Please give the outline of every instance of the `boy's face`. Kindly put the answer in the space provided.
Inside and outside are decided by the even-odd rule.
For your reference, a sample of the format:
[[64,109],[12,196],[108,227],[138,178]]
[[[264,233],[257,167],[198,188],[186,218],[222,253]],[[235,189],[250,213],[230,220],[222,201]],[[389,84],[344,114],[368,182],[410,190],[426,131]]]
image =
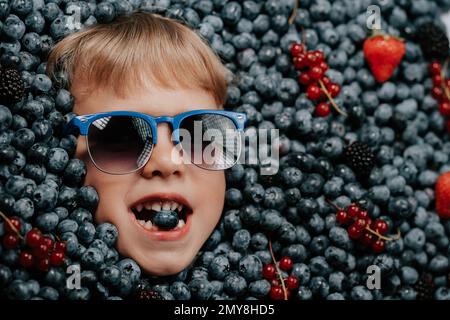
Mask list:
[[[172,159],[171,129],[167,123],[158,125],[158,141],[146,166],[137,172],[123,175],[111,175],[98,170],[89,158],[84,137],[79,137],[75,156],[87,164],[87,173],[84,184],[95,187],[99,195],[99,203],[96,213],[97,223],[110,222],[117,226],[119,233],[117,246],[120,253],[136,260],[145,271],[157,275],[165,275],[177,273],[189,265],[218,222],[223,208],[225,188],[225,177],[223,171],[211,171],[202,169],[192,164],[188,164]],[[167,115],[171,116],[194,109],[210,109],[217,106],[212,95],[199,89],[185,89],[179,88],[175,90],[152,86],[147,90],[137,91],[123,100],[106,89],[81,97],[80,88],[75,81],[70,91],[75,98],[74,112],[79,115],[120,110],[136,111],[155,116]],[[156,197],[155,201],[166,196],[173,199],[180,196],[187,201],[192,211],[188,216],[186,225],[178,231],[157,231],[149,230],[140,225],[131,210],[131,206],[142,199],[152,195]]]

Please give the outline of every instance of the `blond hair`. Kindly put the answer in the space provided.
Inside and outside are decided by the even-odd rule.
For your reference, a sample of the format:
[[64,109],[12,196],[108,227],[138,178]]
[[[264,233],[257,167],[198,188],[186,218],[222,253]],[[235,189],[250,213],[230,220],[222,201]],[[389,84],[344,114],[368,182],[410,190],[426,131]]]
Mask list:
[[80,81],[86,86],[85,94],[89,92],[108,87],[119,97],[124,97],[134,89],[145,89],[148,80],[161,86],[173,88],[177,85],[186,88],[199,88],[213,95],[218,106],[222,106],[226,102],[227,88],[227,78],[230,72],[222,63],[220,59],[199,35],[189,28],[178,21],[155,14],[141,11],[136,11],[130,14],[121,16],[111,23],[94,25],[69,35],[56,44],[50,53],[46,68],[47,75],[53,79],[57,79],[56,74],[60,72],[64,74],[67,81],[60,85],[71,87],[73,79]]

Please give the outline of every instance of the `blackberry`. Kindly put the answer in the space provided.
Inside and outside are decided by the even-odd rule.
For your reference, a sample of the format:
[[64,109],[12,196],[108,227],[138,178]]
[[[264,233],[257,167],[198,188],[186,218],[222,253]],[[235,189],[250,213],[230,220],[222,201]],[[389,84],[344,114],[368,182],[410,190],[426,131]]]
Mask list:
[[144,301],[153,300],[164,300],[160,293],[156,292],[158,291],[150,290],[139,290],[136,297],[139,300],[146,300]]
[[10,68],[0,68],[0,103],[12,104],[21,101],[25,94],[25,90],[24,83],[20,74],[16,69]]
[[371,171],[375,165],[375,157],[368,145],[358,141],[355,141],[350,145],[346,147],[344,152],[346,163],[356,174],[362,177],[368,177]]
[[420,279],[414,286],[414,289],[417,293],[416,299],[419,300],[433,300],[434,298],[434,294],[436,287],[433,281],[433,280],[432,276],[428,274],[424,274]]
[[417,30],[415,36],[416,36],[416,40],[420,45],[424,55],[427,59],[432,60],[444,60],[448,56],[449,52],[449,40],[444,30],[431,22],[428,22],[421,25]]

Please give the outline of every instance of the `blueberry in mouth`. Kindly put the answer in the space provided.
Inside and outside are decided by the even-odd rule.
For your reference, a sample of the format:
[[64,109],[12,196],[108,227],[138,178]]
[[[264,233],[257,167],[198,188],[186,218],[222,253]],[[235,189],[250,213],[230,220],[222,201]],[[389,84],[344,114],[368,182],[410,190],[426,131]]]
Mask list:
[[173,200],[149,200],[137,204],[132,207],[131,210],[135,216],[138,223],[146,229],[155,231],[160,230],[169,231],[167,230],[181,229],[186,224],[187,214],[190,210],[188,207]]

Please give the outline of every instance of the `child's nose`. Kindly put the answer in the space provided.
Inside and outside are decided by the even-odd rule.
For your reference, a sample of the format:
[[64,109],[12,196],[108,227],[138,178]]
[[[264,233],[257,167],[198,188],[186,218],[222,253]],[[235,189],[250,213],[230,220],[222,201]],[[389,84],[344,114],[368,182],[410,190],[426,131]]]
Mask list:
[[181,175],[185,169],[182,157],[174,145],[171,138],[172,131],[170,126],[166,123],[158,124],[157,133],[157,143],[154,145],[150,159],[144,167],[142,173],[143,177],[151,178],[156,176],[167,177],[171,175]]

